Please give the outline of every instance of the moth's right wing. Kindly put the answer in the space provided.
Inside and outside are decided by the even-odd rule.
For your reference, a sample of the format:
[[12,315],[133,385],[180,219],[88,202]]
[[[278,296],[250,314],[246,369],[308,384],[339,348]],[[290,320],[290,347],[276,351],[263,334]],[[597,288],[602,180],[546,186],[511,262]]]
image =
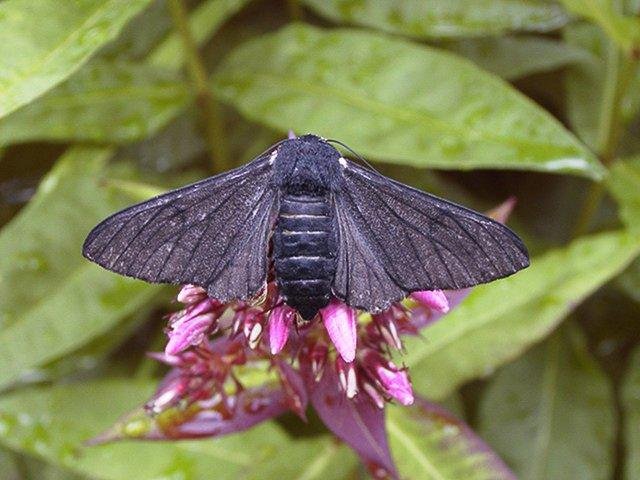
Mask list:
[[160,196],[118,212],[101,223],[90,232],[82,249],[85,257],[114,272],[156,283],[187,283],[199,285],[207,289],[209,295],[222,301],[251,298],[263,287],[267,279],[269,238],[275,220],[277,193],[271,181],[272,168],[268,152],[247,165]]
[[479,213],[417,190],[347,161],[342,171],[341,186],[334,195],[340,238],[337,267],[333,290],[335,295],[350,305],[372,312],[378,312],[412,292],[423,290],[448,289],[461,289],[510,275],[529,265],[528,253],[522,241],[508,228]]

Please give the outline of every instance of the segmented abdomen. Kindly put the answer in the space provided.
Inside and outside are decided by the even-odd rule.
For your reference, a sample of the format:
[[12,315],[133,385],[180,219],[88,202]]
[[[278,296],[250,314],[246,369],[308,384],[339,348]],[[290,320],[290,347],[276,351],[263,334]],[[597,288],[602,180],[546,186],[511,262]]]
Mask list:
[[280,293],[286,303],[297,310],[304,319],[311,320],[321,308],[329,303],[333,281],[336,269],[337,231],[328,193],[324,195],[296,195],[286,194],[281,198],[280,209],[274,233],[274,257],[276,277]]

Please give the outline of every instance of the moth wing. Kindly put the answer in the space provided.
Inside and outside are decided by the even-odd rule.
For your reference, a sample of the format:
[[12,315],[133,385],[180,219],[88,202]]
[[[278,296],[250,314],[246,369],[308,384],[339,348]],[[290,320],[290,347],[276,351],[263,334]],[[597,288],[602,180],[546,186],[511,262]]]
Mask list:
[[380,311],[414,291],[441,289],[460,289],[511,275],[529,264],[528,253],[522,241],[507,227],[481,214],[394,181],[377,173],[348,162],[343,170],[342,183],[335,196],[335,203],[340,239],[334,294],[352,306],[372,312]]
[[206,288],[210,296],[222,301],[251,298],[264,286],[267,277],[269,237],[273,226],[277,195],[271,181],[272,168],[266,153],[242,167],[159,196],[116,213],[95,227],[84,242],[83,253],[85,257],[114,272],[156,283],[192,283]]

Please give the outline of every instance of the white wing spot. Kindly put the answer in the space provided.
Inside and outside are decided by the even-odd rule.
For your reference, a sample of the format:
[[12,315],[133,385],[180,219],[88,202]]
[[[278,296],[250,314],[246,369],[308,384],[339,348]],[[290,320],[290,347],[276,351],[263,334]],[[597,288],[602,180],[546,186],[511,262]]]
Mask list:
[[342,168],[345,169],[347,168],[347,160],[345,158],[341,157],[340,157],[338,161]]
[[274,150],[271,154],[268,160],[268,163],[271,165],[273,165],[276,159],[277,155],[277,150]]

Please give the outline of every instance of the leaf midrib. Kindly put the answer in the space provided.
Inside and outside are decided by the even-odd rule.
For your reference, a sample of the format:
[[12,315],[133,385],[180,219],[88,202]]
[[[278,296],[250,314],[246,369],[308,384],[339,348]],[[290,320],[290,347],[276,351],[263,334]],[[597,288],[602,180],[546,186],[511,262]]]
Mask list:
[[415,444],[409,436],[405,435],[404,431],[390,418],[387,420],[386,424],[389,434],[394,436],[413,456],[427,473],[431,475],[433,480],[448,480],[439,473],[437,467],[430,462],[428,458],[424,455],[419,446]]
[[332,457],[337,453],[340,446],[339,444],[335,443],[331,440],[327,440],[327,444],[324,449],[319,452],[315,459],[308,463],[303,473],[295,478],[295,480],[312,480],[320,477],[319,476],[325,469]]

